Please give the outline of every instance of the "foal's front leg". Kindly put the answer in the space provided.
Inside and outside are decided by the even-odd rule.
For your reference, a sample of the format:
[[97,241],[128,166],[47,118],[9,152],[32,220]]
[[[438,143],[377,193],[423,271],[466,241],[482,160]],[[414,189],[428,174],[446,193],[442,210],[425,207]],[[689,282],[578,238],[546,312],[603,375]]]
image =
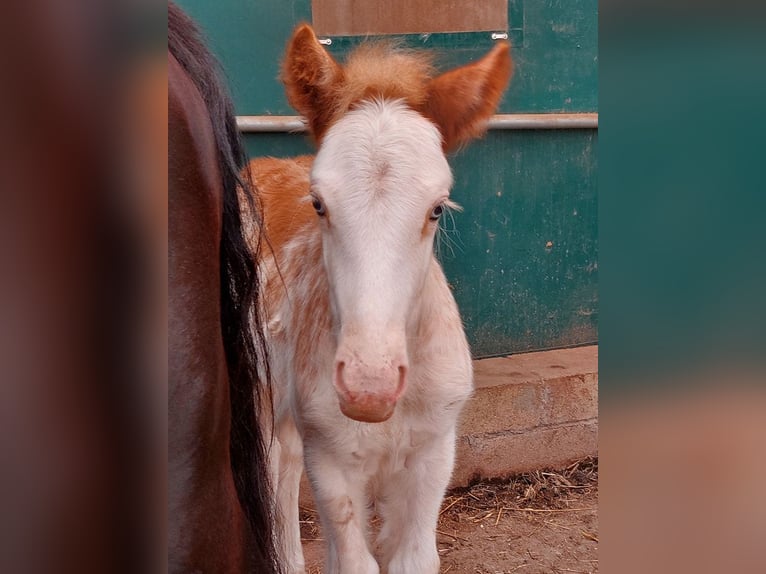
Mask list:
[[285,416],[278,424],[277,431],[278,439],[273,448],[273,456],[278,457],[278,470],[273,483],[276,491],[279,520],[282,527],[281,531],[283,559],[286,574],[305,574],[305,565],[300,535],[299,510],[299,488],[303,469],[302,456],[302,445],[300,436],[291,416]]
[[314,449],[305,444],[305,468],[310,481],[327,543],[327,554],[325,562],[325,574],[379,574],[379,567],[369,550],[366,538],[366,532],[368,513],[364,477],[353,469],[344,467],[338,460],[320,449]]
[[381,555],[382,571],[387,574],[438,574],[440,562],[436,542],[436,531],[440,506],[453,469],[455,444],[455,432],[453,428],[447,435],[437,438],[408,457],[404,468],[389,477],[381,487],[381,499],[377,507],[384,522],[378,539]]

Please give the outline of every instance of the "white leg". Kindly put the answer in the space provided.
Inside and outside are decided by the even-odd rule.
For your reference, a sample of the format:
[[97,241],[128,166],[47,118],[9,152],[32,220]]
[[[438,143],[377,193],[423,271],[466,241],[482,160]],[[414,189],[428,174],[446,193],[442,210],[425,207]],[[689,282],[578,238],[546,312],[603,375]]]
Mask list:
[[305,565],[300,535],[299,512],[299,488],[303,469],[302,456],[302,441],[292,418],[288,416],[280,421],[276,432],[279,440],[279,449],[274,452],[279,454],[279,471],[276,481],[277,503],[281,526],[282,548],[283,557],[286,574],[305,574]]
[[379,574],[379,568],[368,547],[366,536],[368,514],[364,478],[361,473],[355,473],[354,469],[345,467],[336,459],[318,449],[313,449],[306,445],[305,465],[319,513],[326,542],[327,555],[324,574]]
[[407,458],[404,469],[392,475],[382,482],[378,507],[383,523],[378,542],[381,553],[382,571],[388,574],[438,574],[440,562],[436,544],[436,530],[440,506],[453,469],[455,445],[455,434],[453,429],[449,434],[421,447],[418,451]]

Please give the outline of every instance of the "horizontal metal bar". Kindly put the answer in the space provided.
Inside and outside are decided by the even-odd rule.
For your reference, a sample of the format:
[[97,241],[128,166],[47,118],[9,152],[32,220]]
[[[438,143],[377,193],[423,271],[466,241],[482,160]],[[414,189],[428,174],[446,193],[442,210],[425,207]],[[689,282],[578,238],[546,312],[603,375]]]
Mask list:
[[546,129],[598,129],[598,113],[547,113],[545,114],[502,114],[493,116],[489,121],[488,128],[497,130]]
[[[495,130],[552,129],[598,129],[598,113],[548,113],[546,114],[503,114],[495,115],[488,121],[488,128]],[[237,122],[238,128],[245,133],[283,132],[292,133],[302,133],[306,131],[306,124],[301,116],[237,116]]]
[[294,132],[298,133],[306,131],[306,124],[301,116],[237,116],[236,120],[239,130],[246,133],[257,132]]

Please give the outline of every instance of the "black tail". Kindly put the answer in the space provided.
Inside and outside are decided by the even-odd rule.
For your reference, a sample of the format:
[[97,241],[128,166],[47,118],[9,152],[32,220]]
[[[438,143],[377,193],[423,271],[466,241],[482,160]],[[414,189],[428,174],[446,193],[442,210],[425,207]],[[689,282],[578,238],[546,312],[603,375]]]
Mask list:
[[[248,160],[236,125],[233,104],[218,74],[218,63],[206,47],[196,26],[172,1],[168,6],[168,45],[170,51],[196,85],[208,107],[217,145],[224,192],[223,203],[223,232],[220,249],[221,263],[221,306],[223,335],[230,385],[231,415],[231,461],[233,474],[240,502],[250,525],[255,544],[253,560],[257,572],[271,573],[279,570],[273,535],[272,499],[263,434],[256,420],[256,409],[271,395],[263,390],[269,384],[268,362],[256,297],[258,292],[256,265],[260,243],[252,253],[243,232],[238,189],[243,189],[250,204],[249,213],[259,213],[254,207],[252,180],[240,175]],[[267,381],[258,382],[259,358]]]

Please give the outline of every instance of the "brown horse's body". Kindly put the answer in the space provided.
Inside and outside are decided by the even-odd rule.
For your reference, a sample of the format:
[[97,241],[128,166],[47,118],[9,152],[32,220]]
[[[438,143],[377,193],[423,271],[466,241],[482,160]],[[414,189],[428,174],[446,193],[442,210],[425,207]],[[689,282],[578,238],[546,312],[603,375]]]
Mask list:
[[[241,546],[225,553],[215,551],[242,538],[244,517],[238,505],[231,472],[228,452],[230,416],[227,407],[229,397],[218,305],[220,297],[218,247],[220,242],[222,190],[216,161],[215,144],[209,122],[200,114],[190,117],[189,113],[196,107],[205,110],[201,98],[189,89],[190,82],[171,55],[169,59],[169,147],[178,153],[171,154],[169,168],[169,236],[171,241],[169,259],[170,304],[169,311],[170,345],[169,366],[172,380],[178,380],[169,390],[170,472],[172,479],[169,485],[171,523],[179,526],[170,532],[171,551],[186,555],[183,561],[205,571],[237,572],[244,561]],[[227,517],[211,528],[205,516]]]
[[169,330],[168,451],[169,571],[178,572],[240,573],[277,571],[270,522],[270,502],[264,451],[254,416],[253,388],[257,386],[255,350],[249,321],[253,316],[255,276],[254,258],[242,236],[236,187],[248,187],[238,175],[245,158],[236,132],[231,105],[216,76],[212,61],[191,22],[171,3],[169,11],[168,98],[168,154]]

